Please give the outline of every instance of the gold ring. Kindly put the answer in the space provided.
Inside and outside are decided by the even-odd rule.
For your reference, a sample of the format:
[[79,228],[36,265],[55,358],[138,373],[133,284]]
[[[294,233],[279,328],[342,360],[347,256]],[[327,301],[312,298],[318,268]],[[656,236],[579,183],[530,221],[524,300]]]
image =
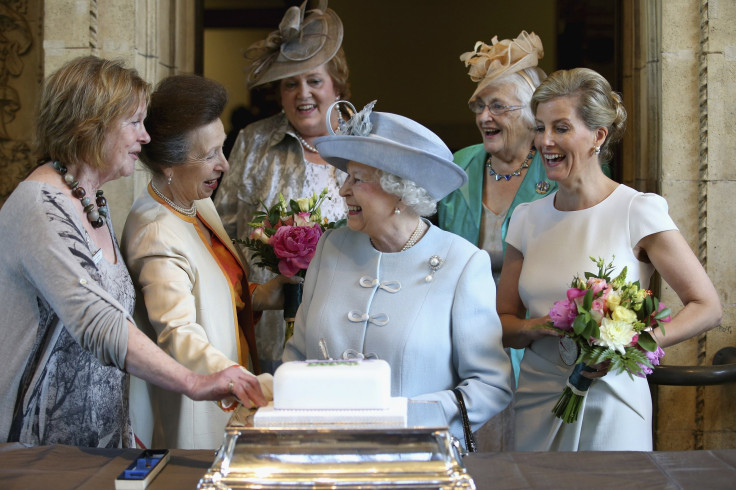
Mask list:
[[231,380],[228,385],[228,393],[232,394],[233,392],[234,382]]

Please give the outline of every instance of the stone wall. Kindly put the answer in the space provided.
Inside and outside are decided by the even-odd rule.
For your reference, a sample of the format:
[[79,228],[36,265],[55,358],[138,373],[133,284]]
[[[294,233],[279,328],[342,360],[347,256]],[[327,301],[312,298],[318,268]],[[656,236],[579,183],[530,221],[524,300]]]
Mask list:
[[[128,67],[136,68],[142,77],[153,84],[170,74],[194,71],[195,55],[195,14],[196,0],[46,0],[43,27],[43,63],[44,73],[50,74],[68,60],[80,56],[92,54],[100,57],[124,60]],[[146,174],[139,166],[132,179],[120,179],[106,184],[103,188],[110,205],[114,227],[119,237],[122,230],[126,215],[136,197],[149,181]]]
[[[623,181],[642,190],[659,192],[667,199],[671,215],[717,288],[724,308],[722,325],[696,338],[667,349],[665,364],[689,366],[711,366],[714,354],[723,347],[736,345],[736,333],[733,329],[734,300],[730,292],[734,288],[736,263],[732,253],[734,240],[731,212],[736,202],[735,169],[729,158],[736,149],[732,119],[736,109],[736,28],[736,3],[724,0],[628,0],[624,28],[628,42],[625,50],[626,80],[624,98],[631,116],[624,149],[626,168]],[[709,449],[736,447],[736,384],[705,387],[655,387],[656,416],[655,431],[656,449],[663,450]],[[683,305],[668,285],[662,283],[660,294],[663,301],[678,311]]]

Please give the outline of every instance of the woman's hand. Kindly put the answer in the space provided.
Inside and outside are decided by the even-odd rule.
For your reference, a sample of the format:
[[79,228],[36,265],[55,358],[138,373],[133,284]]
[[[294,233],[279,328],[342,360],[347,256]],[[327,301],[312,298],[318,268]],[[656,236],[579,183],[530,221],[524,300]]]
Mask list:
[[545,325],[552,320],[548,316],[531,319],[523,319],[515,315],[504,314],[499,316],[502,322],[504,329],[503,343],[504,347],[508,347],[520,349],[528,346],[536,340],[547,337],[561,337],[563,332]]
[[537,318],[525,319],[526,309],[518,293],[518,283],[523,263],[523,254],[509,244],[506,251],[501,276],[497,290],[497,311],[503,327],[503,346],[520,349],[526,347],[535,340],[550,336],[560,336],[560,332],[550,328],[542,327],[546,322],[551,321],[549,315]]
[[126,355],[125,366],[129,373],[167,390],[183,394],[194,400],[206,400],[217,401],[233,396],[246,406],[263,406],[268,402],[261,389],[259,379],[239,365],[235,365],[216,373],[208,375],[196,374],[175,360],[161,349],[133,324],[128,322],[128,347]]
[[278,275],[264,284],[259,284],[253,292],[251,300],[253,309],[258,311],[267,310],[280,310],[284,308],[284,303],[283,284],[300,284],[304,279],[298,276],[287,277],[282,275]]
[[599,364],[589,365],[590,368],[595,369],[595,371],[589,371],[583,370],[581,373],[582,376],[591,379],[595,379],[600,378],[606,375],[610,368],[610,361],[606,361]]
[[195,400],[221,400],[230,396],[235,396],[246,408],[252,405],[265,406],[268,402],[262,392],[258,378],[238,365],[234,365],[222,371],[209,375],[192,374],[191,387],[186,395]]

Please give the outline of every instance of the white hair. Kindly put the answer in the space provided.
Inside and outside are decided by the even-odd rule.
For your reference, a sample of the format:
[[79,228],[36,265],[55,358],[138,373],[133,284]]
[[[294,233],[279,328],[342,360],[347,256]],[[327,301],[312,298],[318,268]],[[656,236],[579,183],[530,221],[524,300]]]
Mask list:
[[[517,98],[523,107],[521,110],[521,117],[527,128],[534,128],[534,115],[531,109],[530,104],[535,89],[546,79],[546,75],[544,71],[537,67],[531,67],[523,70],[524,75],[516,72],[502,76],[492,82],[489,86],[511,85]],[[533,90],[529,82],[534,86]]]
[[408,207],[414,211],[417,215],[427,217],[433,215],[436,211],[437,200],[433,199],[427,190],[408,179],[403,178],[379,169],[380,173],[379,183],[382,189],[388,193],[396,196]]

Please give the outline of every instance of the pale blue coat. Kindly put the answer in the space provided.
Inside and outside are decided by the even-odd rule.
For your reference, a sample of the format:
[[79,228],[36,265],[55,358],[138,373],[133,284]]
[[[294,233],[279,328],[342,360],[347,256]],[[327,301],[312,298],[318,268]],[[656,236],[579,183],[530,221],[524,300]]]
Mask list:
[[[451,390],[457,385],[463,392],[474,431],[509,404],[511,397],[510,364],[501,344],[502,329],[495,307],[495,291],[488,254],[456,235],[431,225],[425,236],[408,251],[382,254],[371,246],[368,235],[343,228],[328,231],[321,239],[306,276],[303,300],[295,321],[295,332],[285,348],[283,361],[320,359],[319,340],[324,337],[332,357],[337,358],[349,349],[368,354],[373,353],[390,364],[392,369],[392,395],[440,402],[453,434],[463,441],[462,427],[456,400]],[[429,283],[425,279],[430,272],[429,260],[434,254],[444,261]]]

